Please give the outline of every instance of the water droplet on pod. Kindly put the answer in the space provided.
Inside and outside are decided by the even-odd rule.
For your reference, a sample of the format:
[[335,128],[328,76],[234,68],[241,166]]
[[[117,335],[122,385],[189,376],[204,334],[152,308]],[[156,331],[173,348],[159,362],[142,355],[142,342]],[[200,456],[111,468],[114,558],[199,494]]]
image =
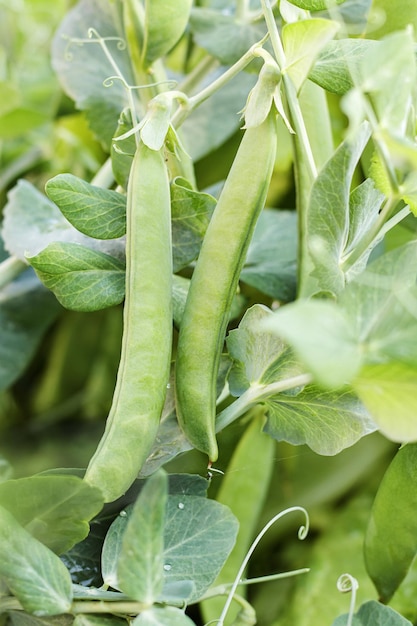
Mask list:
[[185,506],[184,503],[180,502],[178,504],[178,508],[182,510],[186,507]]
[[166,571],[170,571],[172,567],[170,564],[164,564],[163,569]]
[[120,511],[119,516],[124,517],[128,516],[127,515],[127,512],[125,510],[121,510],[123,511]]

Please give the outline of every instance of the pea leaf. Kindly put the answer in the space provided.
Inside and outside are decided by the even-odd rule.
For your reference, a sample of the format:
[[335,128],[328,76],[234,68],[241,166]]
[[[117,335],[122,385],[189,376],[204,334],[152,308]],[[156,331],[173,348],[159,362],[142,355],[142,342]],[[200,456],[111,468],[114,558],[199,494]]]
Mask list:
[[124,255],[124,242],[120,239],[105,241],[98,241],[77,231],[63,215],[57,206],[28,182],[21,179],[8,195],[8,201],[5,207],[2,234],[6,248],[11,254],[27,263],[26,255],[33,256],[39,253],[51,243],[58,242],[78,243],[93,249],[119,257]]
[[190,25],[196,43],[225,65],[230,65],[236,62],[254,44],[261,40],[266,31],[263,24],[238,21],[234,15],[228,15],[210,8],[194,7],[191,12]]
[[296,291],[297,237],[297,219],[295,211],[281,211],[263,210],[259,218],[248,251],[244,267],[240,276],[241,281],[276,299],[286,302],[294,300]]
[[[350,188],[355,167],[369,138],[369,129],[367,125],[362,125],[353,141],[347,138],[319,173],[313,186],[307,216],[307,230],[309,234],[308,249],[310,268],[310,273],[305,282],[305,295],[320,291],[339,294],[346,283],[346,270],[343,264],[348,258],[350,250],[346,242],[356,242],[364,232],[364,228],[369,226],[377,217],[384,196],[375,190],[371,182],[350,194]],[[370,248],[368,247],[365,254],[365,259],[369,256]],[[353,271],[349,264],[346,267]]]
[[[328,5],[327,0],[289,0],[292,4],[302,9],[310,11],[319,11],[327,9]],[[341,4],[346,0],[336,0],[336,4]]]
[[354,78],[359,79],[359,72],[365,55],[369,49],[376,45],[376,42],[368,39],[342,39],[328,42],[324,48],[320,53],[314,65],[309,73],[308,78],[323,88],[330,92],[343,95],[349,91],[354,85]]
[[66,243],[51,243],[38,255],[27,258],[43,283],[54,292],[58,300],[64,307],[79,311],[93,311],[118,304],[124,299],[124,287],[125,277],[124,266],[118,259],[100,252],[95,251],[78,244]]
[[[52,43],[52,64],[63,89],[76,104],[77,108],[86,111],[91,128],[105,145],[109,148],[121,111],[129,105],[127,91],[122,83],[116,80],[109,86],[105,80],[114,75],[114,69],[104,52],[101,46],[105,45],[128,84],[135,84],[124,40],[124,34],[118,5],[111,3],[104,4],[99,0],[81,0],[72,10],[68,12],[58,28]],[[116,38],[105,41],[105,37]],[[93,24],[95,30],[90,30]]]
[[51,551],[27,532],[6,509],[0,507],[0,577],[3,578],[11,592],[20,602],[25,610],[38,616],[54,615],[68,612],[71,606],[72,596],[72,591],[70,575],[61,560]]
[[364,436],[376,430],[376,426],[365,407],[355,394],[351,390],[335,391],[324,391],[314,386],[308,386],[298,393],[284,393],[270,397],[266,400],[267,414],[268,419],[265,430],[270,436],[279,441],[286,441],[294,445],[306,444],[315,452],[322,455],[334,455],[353,444]]
[[72,626],[73,622],[72,616],[65,614],[49,617],[36,617],[25,612],[16,610],[8,612],[8,616],[12,625],[13,626]]
[[346,313],[335,302],[319,300],[299,300],[279,309],[274,315],[264,321],[263,327],[275,333],[289,343],[320,385],[330,388],[340,387],[350,381],[359,371],[362,361],[362,354],[357,336]]
[[236,396],[243,394],[251,385],[267,384],[300,372],[300,367],[296,362],[284,342],[273,332],[263,327],[263,322],[273,318],[272,312],[266,307],[262,305],[255,305],[246,311],[237,329],[230,331],[227,340],[229,354],[233,361],[228,380],[231,393]]
[[159,607],[155,606],[141,612],[132,622],[133,626],[194,626],[194,622],[181,609],[170,606]]
[[171,201],[172,223],[173,251],[173,259],[174,273],[185,267],[192,261],[197,258],[203,238],[216,202],[215,198],[208,194],[195,191],[187,186],[185,180],[180,178],[176,178],[171,185]]
[[111,239],[123,236],[126,231],[126,197],[117,192],[92,185],[81,179],[71,174],[61,174],[47,181],[45,189],[47,195],[59,208],[62,213],[77,230],[90,237],[101,239]]
[[339,26],[336,22],[328,20],[315,18],[317,19],[309,19],[293,22],[284,26],[282,33],[283,43],[286,56],[286,65],[285,70],[289,75],[297,91],[299,91],[307,77],[312,66],[318,54],[324,47],[334,36],[338,30]]
[[417,368],[401,362],[378,363],[367,365],[362,368],[359,375],[352,382],[353,388],[371,413],[381,432],[388,438],[394,441],[401,442],[415,441],[417,437],[417,399],[415,393],[417,381]]
[[147,45],[143,46],[142,54],[145,61],[145,67],[147,67],[170,51],[181,37],[187,25],[192,2],[192,0],[145,0],[145,32],[144,39]]
[[406,575],[417,552],[416,519],[414,513],[417,497],[417,477],[416,473],[417,449],[417,444],[408,444],[399,450],[387,470],[377,492],[373,506],[365,537],[364,551],[367,570],[377,589],[383,602],[388,602]]
[[168,484],[167,476],[163,470],[159,471],[149,478],[142,489],[136,502],[132,509],[122,540],[117,562],[117,583],[121,590],[133,599],[152,605],[162,591],[164,575],[164,530]]
[[9,511],[23,527],[37,539],[59,554],[69,549],[88,535],[89,529],[89,521],[102,509],[103,501],[100,491],[90,486],[75,476],[33,476],[4,482],[0,484],[0,505]]
[[72,623],[72,626],[126,626],[127,620],[121,617],[118,617],[114,615],[109,616],[109,615],[80,614],[79,614],[78,614]]
[[[156,557],[162,571],[164,584],[159,596],[158,601],[169,601],[175,589],[177,599],[189,602],[199,599],[215,579],[233,547],[237,531],[237,521],[228,508],[214,501],[198,495],[190,495],[182,489],[180,493],[172,493],[167,496],[164,527],[164,545],[162,553],[162,565],[160,558]],[[133,561],[136,557],[128,554],[130,539],[126,538],[127,528],[131,527],[130,518],[134,514],[129,506],[115,521],[110,528],[103,547],[102,564],[104,582],[126,592],[120,576],[121,546],[125,546],[124,566],[127,574],[127,567],[135,568]],[[143,489],[134,507],[140,508],[138,502],[142,495]],[[143,516],[150,515],[149,506],[147,512],[143,512]],[[146,556],[140,556],[137,560],[146,559]],[[116,573],[114,565],[119,561]],[[136,588],[140,588],[135,577]],[[146,550],[141,542],[141,550]],[[149,534],[152,529],[148,523]],[[149,544],[154,540],[148,538]],[[182,590],[184,596],[179,597]],[[135,539],[138,543],[139,550],[139,539]]]
[[44,288],[34,274],[33,270],[29,269],[16,280],[0,291],[0,389],[6,389],[22,374],[32,358],[44,334],[56,318],[61,309],[53,295]]
[[348,615],[338,617],[333,623],[333,626],[348,626],[349,623],[353,626],[367,626],[370,624],[381,624],[381,626],[412,626],[411,622],[391,608],[373,600],[365,603],[361,606],[357,614],[354,615],[353,621],[349,622],[349,617]]

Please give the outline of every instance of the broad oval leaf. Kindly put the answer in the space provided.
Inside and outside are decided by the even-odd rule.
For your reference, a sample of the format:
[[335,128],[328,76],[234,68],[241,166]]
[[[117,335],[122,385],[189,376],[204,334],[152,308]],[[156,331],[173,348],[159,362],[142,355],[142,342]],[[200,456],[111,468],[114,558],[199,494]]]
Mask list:
[[79,244],[63,243],[52,243],[37,255],[28,258],[28,260],[45,286],[52,290],[60,303],[68,309],[79,311],[93,311],[118,304],[123,300],[125,291],[125,268],[122,262],[111,256],[88,248]]
[[412,623],[390,607],[372,600],[363,604],[353,618],[353,621],[349,621],[350,619],[348,615],[344,615],[339,617],[334,621],[332,626],[356,626],[368,626],[372,625],[391,626],[412,626]]
[[123,236],[126,232],[126,197],[120,193],[93,185],[71,174],[60,174],[51,179],[46,183],[45,190],[48,196],[59,208],[62,213],[77,230],[90,237],[101,239],[114,239]]
[[89,531],[89,522],[101,509],[103,505],[103,499],[100,491],[92,487],[76,476],[35,476],[6,481],[0,484],[0,505],[9,511],[28,532],[55,552],[60,554],[68,550],[87,536]]
[[[310,11],[319,11],[326,10],[329,4],[327,0],[288,0],[292,4],[302,9]],[[346,0],[335,0],[335,4],[342,4]]]
[[72,587],[70,575],[59,557],[25,530],[6,509],[0,506],[0,576],[6,583],[10,590],[20,602],[25,610],[38,616],[54,615],[69,612],[72,600]]
[[417,519],[415,513],[417,502],[417,444],[408,444],[399,450],[388,468],[379,487],[373,506],[365,537],[364,551],[367,570],[377,589],[383,602],[388,602],[406,575],[417,552]]
[[270,436],[279,441],[286,441],[294,445],[306,444],[316,453],[329,456],[337,454],[355,443],[364,436],[375,431],[377,427],[367,410],[355,394],[349,390],[341,391],[324,391],[312,386],[308,386],[297,394],[283,393],[266,399],[267,415],[268,419],[265,430]]

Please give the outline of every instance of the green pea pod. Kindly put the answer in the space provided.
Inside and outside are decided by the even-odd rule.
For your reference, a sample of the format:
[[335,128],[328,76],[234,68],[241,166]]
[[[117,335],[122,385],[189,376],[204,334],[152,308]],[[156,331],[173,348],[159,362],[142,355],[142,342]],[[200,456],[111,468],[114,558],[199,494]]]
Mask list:
[[141,142],[134,156],[128,184],[127,207],[126,274],[126,295],[124,309],[124,325],[121,355],[113,401],[107,421],[105,432],[87,469],[85,479],[102,490],[106,501],[112,501],[122,495],[134,480],[148,455],[156,435],[164,403],[169,376],[172,340],[172,258],[169,181],[166,165],[162,152],[149,149]]
[[389,466],[384,476],[374,501],[370,520],[367,528],[364,547],[365,561],[367,570],[378,591],[383,602],[388,602],[406,575],[417,552],[417,444],[408,444],[400,449]]
[[276,137],[275,114],[271,112],[261,125],[246,130],[206,233],[192,279],[179,334],[176,363],[176,393],[178,422],[192,445],[209,456],[210,461],[216,461],[218,453],[215,431],[216,397],[216,379],[232,301],[257,219],[264,206],[273,170],[276,153]]

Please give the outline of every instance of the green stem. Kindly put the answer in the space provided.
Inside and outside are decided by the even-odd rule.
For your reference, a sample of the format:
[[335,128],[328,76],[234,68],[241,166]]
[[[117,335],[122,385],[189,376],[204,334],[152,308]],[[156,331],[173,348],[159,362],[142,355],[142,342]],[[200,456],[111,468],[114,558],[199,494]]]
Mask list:
[[179,108],[174,115],[172,119],[173,127],[178,128],[184,122],[189,113],[200,105],[229,82],[232,79],[248,66],[251,61],[258,56],[256,50],[262,47],[268,37],[264,37],[262,40],[255,44],[233,65],[227,70],[217,79],[197,94],[189,98],[187,105]]
[[250,5],[250,0],[236,0],[236,9],[235,14],[236,20],[241,21],[246,21],[246,19],[249,13]]
[[216,432],[220,431],[244,414],[253,406],[267,399],[272,396],[297,387],[304,386],[311,383],[313,379],[309,373],[304,373],[297,376],[266,385],[253,385],[246,390],[241,396],[230,405],[220,412],[216,419]]
[[208,74],[220,65],[219,61],[213,57],[207,55],[185,76],[182,82],[178,84],[177,89],[188,95],[190,95]]
[[129,615],[137,615],[149,607],[149,605],[144,603],[129,601],[113,601],[77,600],[72,603],[71,610],[71,614],[98,613],[105,613]]
[[7,285],[28,268],[28,265],[19,259],[12,256],[0,263],[0,290]]
[[37,147],[29,150],[13,161],[7,166],[3,170],[0,176],[0,191],[5,190],[9,185],[12,182],[18,178],[24,173],[31,169],[44,159],[42,151]]

